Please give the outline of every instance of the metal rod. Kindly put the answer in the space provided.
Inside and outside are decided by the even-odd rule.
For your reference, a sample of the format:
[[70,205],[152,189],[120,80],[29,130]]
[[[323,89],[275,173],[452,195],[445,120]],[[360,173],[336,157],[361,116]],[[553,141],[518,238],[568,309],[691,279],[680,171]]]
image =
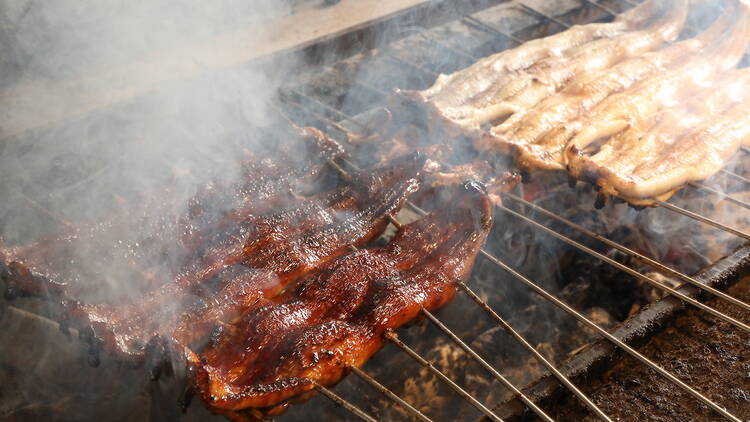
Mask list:
[[524,3],[521,3],[520,6],[533,14],[534,14],[554,23],[561,27],[566,29],[570,29],[571,25],[561,21],[555,17],[549,15],[536,9],[531,7]]
[[[553,421],[548,415],[524,394],[519,390],[464,342],[444,324],[426,309],[422,308],[422,313],[452,340],[507,388],[510,390],[526,404],[540,417],[546,421]],[[600,409],[581,391],[574,385],[555,367],[506,322],[495,313],[478,296],[475,295],[479,305],[492,313],[499,321],[501,326],[512,334],[516,340],[533,353],[556,377],[578,397],[598,416],[603,420],[611,422],[610,418]],[[423,216],[428,213],[408,200],[407,205]],[[395,218],[389,215],[389,221],[399,229],[402,225]],[[458,284],[469,294],[474,295],[463,282]]]
[[544,366],[587,407],[596,414],[599,418],[609,421],[611,420],[586,394],[577,387],[553,364],[548,360],[519,333],[488,304],[464,283],[460,283],[459,286],[465,293],[507,332],[528,351]]
[[361,78],[357,78],[355,82],[355,84],[359,85],[383,97],[387,98],[390,94],[387,92],[368,83],[361,80]]
[[[617,17],[618,13],[607,7],[593,0],[581,0],[586,3],[599,9],[612,16],[613,17]],[[695,34],[699,33],[700,31],[699,29],[687,23],[682,26],[688,30]],[[637,6],[638,3],[628,0],[621,0],[625,3],[632,7]]]
[[315,389],[323,394],[335,403],[340,406],[357,416],[361,419],[368,422],[377,422],[377,420],[346,400],[336,394],[332,391],[325,387],[319,384],[315,383],[314,386]]
[[728,226],[706,217],[670,203],[653,198],[653,200],[658,204],[667,209],[712,226],[750,241],[750,234]]
[[703,184],[695,182],[688,183],[694,188],[708,192],[718,196],[728,201],[745,208],[750,209],[750,203],[743,201],[723,192]]
[[411,415],[424,422],[431,422],[433,421],[407,402],[391,391],[372,377],[360,369],[354,366],[350,366],[349,369],[356,375],[386,396],[397,403],[409,412]]
[[439,370],[430,362],[423,358],[411,348],[401,341],[395,333],[389,332],[384,336],[390,341],[410,356],[421,365],[426,368],[476,408],[486,416],[492,420],[498,422],[503,422],[503,420],[448,377]]
[[[543,365],[567,388],[577,397],[592,411],[603,420],[610,421],[611,419],[563,374],[537,350],[519,333],[476,294],[463,283],[459,283],[459,287],[477,303],[482,308],[489,313],[491,317],[517,341],[525,348]],[[411,202],[407,202],[407,205],[419,214],[425,215],[427,212]],[[487,257],[492,256],[482,248],[479,253]]]
[[479,253],[491,262],[505,270],[535,292],[584,324],[589,327],[636,359],[683,389],[691,395],[720,414],[724,417],[734,422],[741,422],[741,420],[727,411],[722,407],[688,385],[616,337],[587,318],[583,315],[542,288],[515,270],[492,255],[486,252],[482,249]]
[[[11,305],[6,304],[4,305],[0,304],[0,306],[6,306],[5,311],[9,314],[14,314],[20,317],[38,322],[53,330],[60,331],[60,323],[45,316]],[[66,327],[65,330],[73,337],[78,337],[79,333],[76,328]]]
[[669,267],[655,260],[633,250],[619,243],[613,241],[597,233],[552,212],[540,206],[528,201],[512,193],[501,193],[502,196],[506,197],[530,207],[585,234],[593,238],[633,257],[647,264],[682,280],[696,287],[731,303],[746,310],[750,311],[750,305],[719,290],[700,282],[693,278]]
[[463,49],[459,49],[444,43],[434,37],[425,29],[420,27],[419,31],[422,36],[429,41],[443,48],[451,51],[456,54],[475,61],[479,59],[479,58],[467,52]]
[[[520,334],[485,302],[463,283],[459,283],[459,287],[468,295],[483,309],[505,330],[517,341],[525,348],[561,382],[566,387],[575,395],[591,410],[602,419],[608,421],[611,419],[564,375]],[[407,205],[420,215],[426,215],[427,212],[413,203],[407,201]],[[479,253],[487,257],[493,257],[482,248]]]
[[750,184],[750,179],[747,178],[741,175],[725,169],[722,169],[721,172],[727,176],[733,177],[734,178],[740,181],[745,183]]
[[329,111],[337,115],[343,119],[353,123],[364,130],[368,128],[363,124],[337,109],[329,105],[324,103],[316,98],[307,95],[295,89],[290,89],[291,93],[299,97],[315,103]]
[[607,7],[593,0],[584,0],[582,1],[606,13],[612,17],[616,17],[618,13]]
[[[554,422],[554,420],[549,416],[522,392],[472,349],[445,325],[440,321],[430,312],[423,308],[422,313],[435,325],[449,337],[455,343],[468,354],[497,380],[518,397],[542,419],[548,422]],[[605,420],[609,420],[607,417]]]
[[610,265],[637,278],[669,293],[688,303],[749,333],[750,333],[750,326],[727,315],[660,282],[620,263],[596,251],[549,228],[528,217],[502,205],[497,205],[498,208],[525,221],[546,233],[580,250],[585,252]]
[[433,71],[413,62],[410,60],[402,58],[386,52],[385,56],[393,60],[404,64],[420,71],[435,78],[436,78],[440,75],[437,72]]
[[483,29],[488,32],[493,34],[498,35],[511,40],[518,44],[522,44],[526,41],[510,33],[504,31],[473,16],[466,16],[462,19],[468,22]]

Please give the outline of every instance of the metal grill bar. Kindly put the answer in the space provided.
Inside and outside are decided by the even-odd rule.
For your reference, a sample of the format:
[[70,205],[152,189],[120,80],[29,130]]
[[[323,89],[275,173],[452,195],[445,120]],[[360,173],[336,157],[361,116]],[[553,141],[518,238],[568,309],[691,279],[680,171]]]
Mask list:
[[[610,422],[610,418],[564,375],[519,333],[497,313],[484,301],[463,283],[459,283],[459,287],[470,297],[476,302],[478,306],[484,310],[507,332],[520,344],[528,351],[543,365],[567,388],[577,397],[582,401],[584,405],[602,419]],[[407,205],[420,215],[427,215],[426,211],[415,205],[407,201]],[[479,253],[486,257],[492,256],[482,248]]]
[[731,303],[746,310],[750,311],[750,305],[723,292],[710,286],[706,285],[687,275],[673,269],[655,260],[637,252],[621,244],[611,240],[597,233],[552,212],[540,206],[526,200],[512,193],[500,193],[502,195],[532,208],[585,234],[609,246],[610,246],[670,275],[678,278],[696,287]]
[[750,333],[750,326],[692,298],[656,280],[626,266],[602,254],[543,225],[534,220],[515,211],[503,205],[497,205],[500,209],[523,220],[546,233],[580,250],[585,252],[610,265],[637,278],[669,293],[688,303],[725,321],[744,331]]
[[458,55],[462,56],[468,59],[475,61],[479,59],[479,58],[470,53],[463,50],[458,49],[443,42],[437,39],[433,36],[424,28],[420,27],[418,30],[420,34],[426,39],[434,44],[451,51]]
[[423,422],[431,422],[433,421],[421,412],[392,392],[386,387],[362,370],[354,366],[350,366],[349,369],[361,379],[369,384],[373,387],[408,411],[410,414]]
[[527,349],[543,365],[567,388],[580,400],[601,419],[607,421],[612,420],[578,388],[556,367],[528,342],[488,304],[464,283],[460,283],[459,286],[465,294],[466,294],[506,331],[517,341]]
[[524,3],[520,3],[521,8],[529,12],[533,15],[538,16],[550,22],[552,22],[564,29],[568,29],[572,26],[558,19],[543,12],[531,7]]
[[431,70],[423,67],[407,59],[390,54],[388,54],[387,57],[397,62],[405,64],[409,67],[419,70],[435,78],[440,74]]
[[618,13],[611,9],[592,0],[583,0],[585,3],[598,9],[606,13],[611,17],[615,17]]
[[750,209],[750,203],[748,203],[711,187],[700,183],[695,182],[691,182],[690,185],[695,188],[701,190],[711,193],[724,199],[735,204],[745,208]]
[[467,392],[439,370],[430,362],[423,358],[412,349],[401,341],[395,333],[387,333],[386,338],[406,353],[421,365],[426,368],[445,383],[451,387],[452,389],[486,416],[496,422],[503,422],[502,419]]
[[745,183],[750,184],[750,179],[746,178],[743,176],[728,170],[722,168],[721,172],[727,176],[734,178],[740,181]]
[[750,241],[750,234],[728,226],[706,217],[673,204],[654,198],[652,199],[661,206],[665,208],[688,217],[694,219],[722,230]]
[[[468,354],[497,380],[514,393],[518,397],[541,418],[548,422],[554,422],[554,420],[549,416],[522,392],[518,389],[481,357],[429,311],[423,308],[422,312],[431,322],[448,336],[455,343]],[[608,421],[611,420],[602,413],[603,419]]]
[[512,34],[506,32],[477,18],[473,16],[467,16],[462,19],[475,27],[476,26],[490,33],[504,37],[511,40],[520,45],[524,43],[524,40]]
[[336,394],[332,391],[325,387],[317,383],[313,385],[315,389],[324,395],[335,403],[361,419],[367,422],[378,422],[377,420],[366,413],[351,403]]
[[736,422],[741,422],[741,420],[730,413],[725,409],[688,385],[616,337],[587,318],[583,315],[536,284],[494,256],[482,250],[480,252],[483,256],[515,277],[528,287],[538,294],[582,323],[589,327],[636,359],[672,382],[706,405],[727,419]]

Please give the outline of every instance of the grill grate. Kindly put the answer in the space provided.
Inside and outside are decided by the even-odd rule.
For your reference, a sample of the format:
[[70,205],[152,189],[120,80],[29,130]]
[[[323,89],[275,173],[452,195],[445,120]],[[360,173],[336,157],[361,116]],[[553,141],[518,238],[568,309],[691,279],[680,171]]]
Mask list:
[[[695,294],[665,284],[592,249],[530,216],[532,210],[563,224],[580,234],[618,250],[638,261],[678,279],[706,293],[746,310],[750,310],[750,305],[723,292],[694,277],[685,274],[534,203],[512,193],[504,193],[504,199],[519,206],[521,211],[502,205],[499,210],[622,271],[656,287],[690,305],[730,323],[739,329],[750,332],[750,326],[694,298]],[[571,306],[494,254],[484,249],[480,252],[484,259],[511,275],[524,286],[594,331],[601,337],[661,375],[729,421],[741,421],[717,403],[660,366]],[[282,115],[290,107],[310,119],[352,140],[366,138],[372,129],[345,111],[299,89],[291,89],[280,97],[280,105],[274,105]],[[559,383],[601,420],[612,420],[564,372],[541,353],[493,307],[468,285],[461,283],[460,290],[556,378]],[[436,315],[423,310],[425,318],[483,368],[489,376],[503,385],[532,412],[545,421],[554,420],[526,393],[507,378]],[[490,420],[503,421],[496,409],[473,395],[440,370],[437,366],[408,345],[397,334],[393,333],[388,336],[389,341],[429,371]],[[415,420],[432,421],[429,417],[361,369],[352,367],[350,371],[410,414]],[[750,234],[671,203],[658,201],[661,207],[744,239],[750,240]],[[526,37],[522,34],[506,31],[475,16],[461,18],[468,26],[493,35],[501,42],[523,43]],[[358,418],[367,421],[378,420],[344,397],[321,385],[316,385],[316,390]],[[384,56],[396,65],[415,71],[426,80],[434,79],[439,73],[404,57],[385,51]],[[447,44],[423,28],[415,28],[416,32],[429,42],[469,61],[477,60],[478,54]],[[539,26],[550,25],[562,31],[570,26],[562,20],[521,2],[519,8],[531,17],[540,20]],[[702,184],[694,183],[692,187],[745,208],[750,208],[750,204],[740,199]],[[615,11],[610,6],[590,0],[583,0],[583,6],[601,14],[588,13],[598,18],[615,15]],[[360,87],[384,100],[390,93],[362,80],[356,80]],[[356,162],[331,162],[332,167],[343,174],[347,174],[347,168],[357,169]],[[722,170],[725,176],[750,185],[750,180],[729,170]],[[30,203],[64,224],[68,224],[28,197]],[[418,214],[425,214],[424,210],[410,202],[409,207]],[[21,309],[9,307],[14,312],[29,314]],[[620,4],[635,5],[631,0],[622,0]],[[391,217],[392,225],[401,225],[395,217]],[[750,150],[743,149],[743,153],[750,154]]]
[[[509,273],[527,287],[596,332],[602,337],[656,372],[729,421],[741,421],[723,407],[618,338],[486,250],[479,253],[490,262]],[[522,213],[501,204],[500,210],[521,220],[537,229],[657,288],[703,311],[728,322],[740,330],[750,332],[750,326],[693,298],[686,294],[592,249]],[[720,299],[749,311],[750,305],[700,281],[605,237],[555,213],[511,193],[503,193],[503,197],[562,223],[587,236],[622,252],[649,266],[676,278]],[[297,89],[291,89],[286,103],[351,139],[360,139],[367,136],[370,129],[357,118]],[[540,353],[475,292],[465,284],[460,284],[461,290],[489,315],[544,366],[573,394],[601,420],[610,421],[610,417],[601,410],[554,365]],[[424,310],[425,317],[477,362],[492,376],[512,392],[542,420],[549,421],[554,420],[461,339],[433,314]],[[501,420],[498,416],[437,369],[427,360],[405,344],[394,333],[389,340],[435,374],[491,420]],[[747,232],[727,225],[669,202],[657,201],[661,207],[747,240],[750,236]],[[462,19],[475,27],[493,34],[503,40],[510,40],[517,44],[525,40],[471,16]],[[385,52],[387,58],[432,79],[436,78],[438,73],[408,59]],[[564,22],[524,3],[519,3],[520,8],[529,14],[541,19],[544,24],[552,23],[562,30],[571,27]],[[746,208],[750,205],[740,199],[698,183],[694,183],[690,186]],[[419,420],[430,420],[381,384],[372,384],[397,404],[404,406]],[[438,40],[423,29],[418,29],[424,38],[439,47],[446,48],[463,57],[475,60],[476,56],[471,52],[448,46]],[[591,0],[584,0],[585,5],[613,17],[615,13],[611,8]],[[388,93],[371,85],[365,85],[368,90],[375,91],[383,98],[388,98]],[[725,169],[724,174],[746,183],[750,181]],[[338,119],[333,119],[307,105],[313,103]],[[358,376],[375,381],[361,370],[352,368]],[[357,408],[356,415],[368,421],[371,416],[364,417]],[[412,204],[408,204],[420,214],[425,212]],[[697,32],[696,27],[687,27],[688,31]],[[632,6],[637,3],[625,0],[625,4]],[[347,402],[347,408],[351,409],[354,405]]]

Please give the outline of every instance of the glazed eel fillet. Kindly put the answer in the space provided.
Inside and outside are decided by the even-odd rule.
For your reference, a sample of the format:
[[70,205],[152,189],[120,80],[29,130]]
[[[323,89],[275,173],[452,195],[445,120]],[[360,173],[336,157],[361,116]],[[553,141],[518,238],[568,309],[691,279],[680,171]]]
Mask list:
[[259,301],[218,330],[203,350],[186,350],[189,374],[194,390],[213,411],[241,421],[263,413],[280,413],[291,398],[301,399],[318,384],[328,386],[336,383],[346,375],[350,366],[361,367],[384,343],[386,334],[414,319],[423,308],[430,310],[443,306],[453,298],[458,283],[465,281],[491,226],[491,205],[481,186],[469,183],[441,191],[448,194],[437,211],[401,228],[390,244],[378,248],[353,251],[326,264],[300,281],[294,288],[275,298]]
[[[387,224],[387,216],[397,211],[409,195],[419,188],[427,158],[418,154],[413,154],[387,165],[365,170],[353,176],[351,182],[328,192],[302,199],[279,212],[251,214],[228,230],[206,239],[195,258],[167,283],[129,304],[103,304],[91,305],[70,299],[63,284],[49,277],[55,269],[39,271],[45,262],[31,262],[15,250],[4,250],[4,261],[8,264],[4,275],[9,284],[21,294],[47,295],[62,299],[62,318],[89,331],[89,340],[120,359],[141,363],[150,346],[172,343],[174,327],[187,320],[184,313],[199,313],[201,308],[210,308],[231,285],[243,286],[248,298],[276,294],[287,285],[318,266],[347,252],[350,246],[366,243],[380,234]],[[193,331],[182,331],[177,343],[189,343],[198,339],[204,334],[200,329],[203,325],[198,324]]]
[[[345,155],[342,146],[317,129],[310,127],[299,128],[293,127],[280,143],[275,141],[279,136],[269,135],[260,154],[249,152],[241,171],[240,182],[232,185],[217,183],[205,184],[189,202],[189,213],[180,221],[185,228],[182,240],[186,245],[199,243],[203,237],[218,232],[242,220],[248,214],[283,208],[289,203],[294,204],[297,196],[291,193],[299,192],[314,182],[326,167],[329,161]],[[253,148],[259,148],[256,144]]]
[[612,23],[575,26],[566,31],[545,38],[529,41],[518,47],[485,58],[465,69],[450,75],[441,75],[432,87],[424,91],[399,91],[399,96],[425,109],[429,127],[444,128],[449,134],[476,137],[482,133],[482,127],[529,107],[562,87],[569,80],[582,71],[605,68],[627,57],[655,49],[678,36],[686,15],[686,0],[649,1],[621,15]]
[[[269,152],[274,154],[253,157],[244,164],[246,179],[232,186],[213,184],[205,185],[188,203],[188,213],[183,212],[184,206],[168,188],[156,190],[119,207],[100,221],[71,227],[61,234],[27,245],[4,249],[0,241],[0,253],[5,255],[6,264],[15,261],[35,274],[50,281],[45,287],[47,293],[59,293],[68,286],[84,286],[86,280],[100,280],[101,273],[118,274],[129,281],[129,292],[150,288],[169,279],[172,274],[164,273],[178,270],[199,252],[202,239],[236,223],[241,216],[265,210],[272,203],[278,209],[298,196],[290,195],[300,183],[308,184],[321,174],[330,160],[343,155],[343,148],[315,128],[292,128],[286,141]],[[101,272],[94,265],[74,265],[80,256],[96,256]],[[300,155],[302,150],[307,154],[302,158],[292,159],[290,153]]]
[[[706,60],[717,57],[721,60],[715,64],[718,69],[734,66],[734,55],[722,57],[733,52],[721,47],[727,43],[728,32],[737,22],[736,10],[730,8],[706,30],[697,36],[674,44],[662,49],[625,60],[610,68],[580,75],[561,91],[545,99],[527,111],[514,114],[500,125],[490,129],[489,133],[475,142],[475,147],[481,151],[499,152],[513,155],[517,165],[525,171],[544,170],[565,170],[562,152],[575,126],[570,123],[584,116],[587,112],[610,96],[625,90],[642,80],[659,75],[668,75],[672,72],[688,75],[691,70],[700,66],[690,63],[696,60]],[[740,32],[736,37],[743,37]]]
[[687,183],[708,178],[720,170],[741,145],[750,145],[750,69],[741,69],[716,76],[714,83],[695,95],[691,100],[672,109],[665,110],[655,116],[650,123],[634,126],[603,143],[597,152],[588,155],[585,150],[572,152],[569,162],[571,174],[600,186],[602,195],[615,195],[637,206],[655,205],[653,198],[665,200]]

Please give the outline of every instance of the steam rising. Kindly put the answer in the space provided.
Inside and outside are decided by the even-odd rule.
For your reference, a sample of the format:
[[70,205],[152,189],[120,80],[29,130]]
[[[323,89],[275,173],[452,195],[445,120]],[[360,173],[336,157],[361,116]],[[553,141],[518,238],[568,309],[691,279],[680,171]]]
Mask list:
[[[65,222],[75,225],[108,217],[133,213],[124,223],[97,232],[95,241],[72,241],[68,246],[79,251],[66,254],[79,273],[95,275],[93,283],[106,282],[120,290],[132,284],[132,259],[151,259],[132,251],[145,241],[170,243],[173,236],[150,237],[154,229],[172,222],[186,211],[187,201],[202,184],[212,180],[228,186],[239,178],[239,162],[245,153],[264,148],[263,141],[254,141],[252,129],[269,123],[267,103],[283,76],[281,72],[270,75],[248,65],[202,72],[202,58],[190,48],[225,32],[256,27],[270,18],[292,13],[292,4],[268,0],[248,2],[235,0],[136,2],[125,1],[41,2],[9,0],[0,5],[1,32],[0,43],[0,99],[5,113],[46,113],[53,117],[83,103],[93,105],[90,113],[75,115],[60,124],[4,137],[0,159],[3,200],[0,223],[0,233],[7,244],[14,244],[69,230]],[[155,259],[145,265],[157,274],[168,274],[173,264],[166,259],[161,272]],[[144,198],[156,196],[154,203],[143,206]],[[240,47],[251,51],[258,46],[251,43]],[[0,134],[9,134],[8,127],[0,129]],[[69,102],[66,92],[75,98]],[[62,90],[46,89],[63,86]]]

